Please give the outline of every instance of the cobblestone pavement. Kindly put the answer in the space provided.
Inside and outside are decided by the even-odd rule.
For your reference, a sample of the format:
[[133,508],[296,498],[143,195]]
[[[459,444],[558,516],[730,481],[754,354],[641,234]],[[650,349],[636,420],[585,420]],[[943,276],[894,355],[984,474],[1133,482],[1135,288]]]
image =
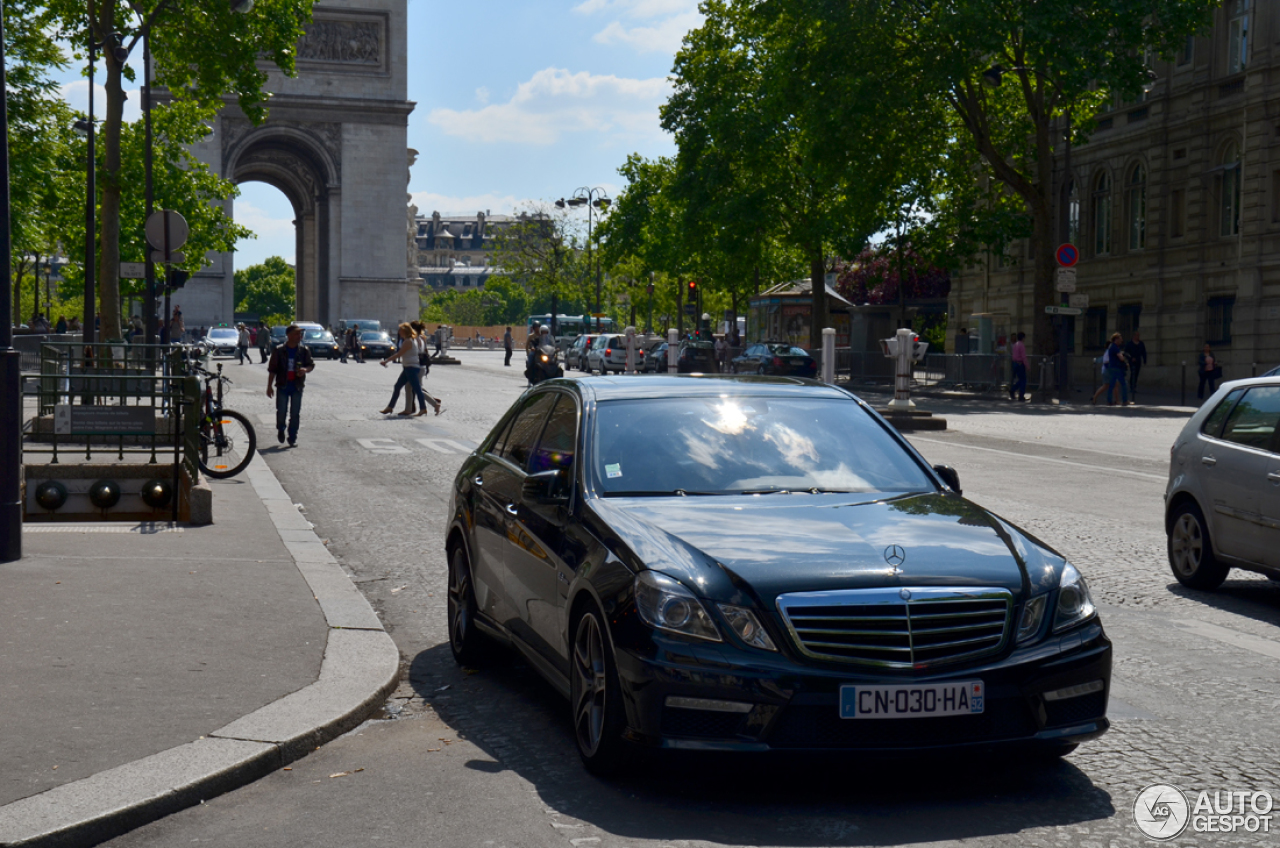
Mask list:
[[[230,366],[234,407],[262,416],[266,460],[382,616],[405,657],[406,678],[379,720],[251,786],[122,837],[113,846],[370,844],[616,846],[960,844],[1002,846],[1132,846],[1148,844],[1133,822],[1136,794],[1154,782],[1187,790],[1263,790],[1280,797],[1280,735],[1274,720],[1280,700],[1280,584],[1237,573],[1216,594],[1187,593],[1173,580],[1166,563],[1161,503],[1170,445],[1187,411],[1077,408],[1062,412],[983,401],[943,400],[922,404],[949,417],[949,430],[911,437],[928,460],[956,466],[967,494],[1068,555],[1089,579],[1116,649],[1111,732],[1056,764],[991,759],[855,762],[839,759],[763,762],[713,757],[664,760],[626,781],[598,782],[580,768],[568,727],[566,703],[514,656],[476,673],[457,669],[446,646],[443,527],[449,487],[462,458],[524,388],[517,368],[502,368],[500,353],[461,352],[462,366],[433,368],[427,386],[445,400],[445,415],[398,421],[378,415],[396,377],[373,364],[322,364],[308,385],[299,449],[275,448],[262,366]],[[1188,830],[1176,845],[1272,845],[1275,834],[1193,834]]]

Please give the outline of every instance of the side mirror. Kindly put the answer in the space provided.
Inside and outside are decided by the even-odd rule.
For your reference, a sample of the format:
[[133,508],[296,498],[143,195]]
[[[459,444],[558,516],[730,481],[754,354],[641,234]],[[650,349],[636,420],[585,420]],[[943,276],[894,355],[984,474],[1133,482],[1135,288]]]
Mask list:
[[568,500],[566,493],[562,492],[562,473],[558,468],[528,475],[522,483],[522,497],[526,503],[550,504],[563,503]]
[[950,488],[957,494],[962,494],[958,473],[953,467],[945,465],[934,465],[933,470],[943,481]]

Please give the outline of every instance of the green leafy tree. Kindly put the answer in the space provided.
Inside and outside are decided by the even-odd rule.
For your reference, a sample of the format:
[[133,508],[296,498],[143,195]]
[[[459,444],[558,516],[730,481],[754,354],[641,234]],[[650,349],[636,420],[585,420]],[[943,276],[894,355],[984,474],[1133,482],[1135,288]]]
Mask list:
[[[964,192],[953,174],[951,215],[972,220],[970,210],[980,207],[995,213],[986,220],[1007,235],[1012,231],[999,220],[1011,210],[1001,197],[1016,199],[1029,219],[1035,259],[1034,302],[1036,351],[1050,355],[1055,347],[1050,317],[1043,310],[1054,302],[1055,199],[1058,185],[1054,156],[1062,151],[1062,129],[1069,125],[1074,144],[1086,142],[1094,117],[1117,95],[1135,97],[1151,79],[1147,56],[1170,56],[1187,36],[1206,27],[1217,0],[890,0],[857,0],[843,5],[814,0],[769,0],[824,20],[856,21],[866,41],[897,45],[900,72],[915,83],[917,102],[942,102],[952,114],[947,123],[957,131],[942,144],[978,165],[987,179],[968,177],[970,185],[986,182],[985,200]],[[839,74],[856,75],[861,71],[857,61],[839,64]]]
[[[692,237],[705,240],[732,269],[753,249],[761,250],[773,234],[802,255],[814,292],[823,292],[829,255],[856,253],[886,221],[884,198],[889,188],[901,184],[907,138],[928,116],[908,110],[910,84],[896,72],[893,45],[865,38],[843,18],[813,16],[803,3],[711,0],[703,5],[706,22],[688,35],[674,65],[675,91],[662,110],[663,127],[674,134],[678,147],[674,191],[685,203],[685,225]],[[825,298],[813,298],[811,346],[819,348],[825,319]],[[844,59],[839,71],[830,66],[829,57],[838,53]]]
[[257,314],[261,320],[274,325],[290,322],[295,314],[296,282],[295,270],[280,257],[272,256],[262,263],[236,271],[234,275],[234,296],[236,311]]
[[557,311],[563,311],[563,300],[581,298],[593,282],[577,223],[564,212],[550,207],[535,205],[521,212],[515,222],[499,231],[491,254],[495,265],[502,270],[502,277],[522,286],[531,295],[531,307],[536,307],[540,298],[554,297],[558,304]]
[[[113,54],[115,45],[131,52],[147,32],[151,37],[156,85],[166,88],[176,103],[197,111],[203,121],[211,118],[223,104],[223,96],[231,96],[250,120],[259,124],[265,117],[267,73],[258,67],[259,60],[273,63],[288,75],[294,74],[295,46],[310,18],[311,0],[260,0],[249,14],[235,14],[229,0],[97,0],[93,21],[86,20],[84,0],[46,0],[45,6],[52,17],[51,35],[71,42],[77,51],[85,51],[90,42],[107,44],[100,57],[106,93],[105,115],[101,125],[102,160],[97,177],[101,191],[99,279],[103,338],[120,335],[120,300],[118,265],[121,258],[125,141],[123,80],[133,80],[132,71]],[[128,230],[141,230],[144,221],[130,217]],[[167,167],[181,168],[181,160],[168,160]],[[157,174],[166,167],[166,162],[157,159]]]

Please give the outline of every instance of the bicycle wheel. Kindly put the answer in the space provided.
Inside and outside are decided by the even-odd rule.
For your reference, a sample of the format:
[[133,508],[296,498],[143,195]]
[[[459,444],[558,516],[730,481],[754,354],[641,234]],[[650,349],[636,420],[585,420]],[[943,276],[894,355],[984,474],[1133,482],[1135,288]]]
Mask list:
[[234,476],[244,470],[251,461],[256,451],[256,432],[246,417],[235,411],[225,409],[214,413],[201,424],[200,468],[208,476],[215,479],[224,479]]

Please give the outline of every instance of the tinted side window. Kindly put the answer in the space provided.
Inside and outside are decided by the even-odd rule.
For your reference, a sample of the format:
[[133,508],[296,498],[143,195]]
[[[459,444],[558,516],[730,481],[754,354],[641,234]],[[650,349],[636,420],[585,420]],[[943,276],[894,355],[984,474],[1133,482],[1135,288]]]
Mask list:
[[1271,449],[1280,420],[1280,387],[1255,387],[1250,389],[1230,413],[1226,421],[1221,439],[1255,448],[1267,450]]
[[528,471],[534,473],[555,469],[567,469],[572,467],[574,461],[578,421],[577,405],[572,397],[561,394],[536,447]]
[[534,445],[553,403],[558,396],[553,393],[543,393],[528,403],[515,417],[500,449],[497,453],[521,469],[526,467]]
[[1205,420],[1201,429],[1202,434],[1216,438],[1220,437],[1222,426],[1228,415],[1234,407],[1236,403],[1244,393],[1244,389],[1238,389],[1228,394]]

